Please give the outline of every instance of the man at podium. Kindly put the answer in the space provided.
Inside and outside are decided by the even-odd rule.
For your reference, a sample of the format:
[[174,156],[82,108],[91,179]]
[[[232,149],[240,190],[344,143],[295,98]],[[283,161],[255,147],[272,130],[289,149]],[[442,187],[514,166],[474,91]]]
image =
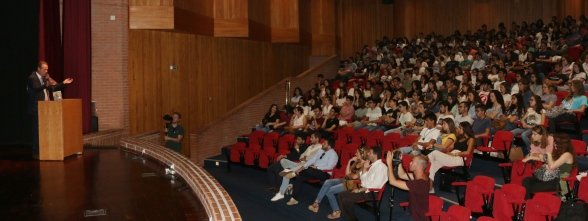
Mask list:
[[69,84],[73,82],[73,78],[66,78],[63,82],[59,83],[54,80],[50,76],[48,72],[48,63],[44,61],[40,61],[37,66],[37,70],[32,72],[32,74],[28,76],[27,81],[27,89],[29,97],[28,102],[28,112],[32,118],[33,143],[32,144],[33,158],[38,157],[39,150],[38,127],[38,101],[46,101],[51,100],[50,94],[54,91],[58,91],[65,87],[65,85]]

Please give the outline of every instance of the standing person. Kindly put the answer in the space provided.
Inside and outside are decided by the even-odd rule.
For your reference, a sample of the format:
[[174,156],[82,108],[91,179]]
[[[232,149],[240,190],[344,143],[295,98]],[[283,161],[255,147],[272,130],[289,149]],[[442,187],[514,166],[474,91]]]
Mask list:
[[421,155],[414,156],[410,164],[410,172],[413,172],[414,176],[410,180],[408,174],[401,166],[397,166],[398,174],[399,178],[396,177],[394,173],[394,169],[392,153],[389,151],[387,154],[386,160],[388,167],[388,176],[390,185],[408,191],[411,216],[416,221],[426,221],[427,219],[423,211],[428,211],[429,205],[429,192],[431,188],[431,182],[426,174],[425,170],[428,164],[427,158]]
[[166,147],[171,149],[179,153],[181,153],[181,141],[183,137],[184,133],[184,129],[179,123],[181,116],[178,112],[174,112],[172,116],[172,122],[166,126],[165,131],[165,136],[164,138]]
[[53,79],[50,76],[48,72],[48,63],[44,61],[39,61],[36,71],[32,72],[32,74],[28,76],[27,80],[28,102],[28,112],[32,118],[32,125],[33,145],[32,143],[33,158],[38,159],[39,148],[38,145],[38,101],[47,101],[51,100],[50,95],[51,92],[59,90],[65,87],[65,85],[69,84],[73,82],[73,78],[69,78],[65,79],[62,83],[58,83]]

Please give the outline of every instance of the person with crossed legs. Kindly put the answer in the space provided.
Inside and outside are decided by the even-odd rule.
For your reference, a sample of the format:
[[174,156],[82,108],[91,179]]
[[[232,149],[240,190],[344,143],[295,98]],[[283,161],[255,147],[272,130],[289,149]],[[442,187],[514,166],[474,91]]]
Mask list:
[[[294,181],[293,186],[293,193],[291,199],[287,203],[287,205],[294,205],[298,204],[297,197],[298,199],[302,192],[302,185],[305,180],[310,179],[318,179],[322,182],[330,178],[331,174],[330,172],[325,172],[322,170],[332,170],[336,165],[338,161],[338,156],[335,150],[331,148],[333,141],[329,141],[323,140],[322,149],[317,152],[314,156],[303,165],[303,167],[295,171],[290,172],[295,174],[299,177]],[[272,201],[276,201],[273,198]],[[288,175],[284,177],[289,177]]]

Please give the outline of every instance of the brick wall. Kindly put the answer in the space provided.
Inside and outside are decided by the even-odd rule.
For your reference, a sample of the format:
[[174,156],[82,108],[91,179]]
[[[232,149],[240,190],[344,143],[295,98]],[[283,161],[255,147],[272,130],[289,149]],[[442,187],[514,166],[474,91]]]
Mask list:
[[[99,120],[99,131],[123,128],[128,129],[129,123],[128,100],[128,0],[101,0],[99,1],[92,1],[91,21],[92,31],[92,100],[97,102],[97,113]],[[111,20],[111,16],[115,16],[115,20]]]
[[260,122],[262,117],[267,111],[270,105],[274,103],[280,106],[284,106],[286,96],[285,87],[285,83],[288,79],[292,82],[291,87],[292,92],[295,87],[300,87],[305,91],[309,89],[315,83],[317,74],[322,74],[329,78],[334,77],[339,63],[338,57],[333,56],[298,76],[285,79],[268,89],[238,106],[224,116],[207,127],[190,135],[191,160],[198,164],[202,163],[205,158],[220,154],[220,149],[224,146],[232,144],[236,142],[236,137],[240,135],[249,133],[251,128]]

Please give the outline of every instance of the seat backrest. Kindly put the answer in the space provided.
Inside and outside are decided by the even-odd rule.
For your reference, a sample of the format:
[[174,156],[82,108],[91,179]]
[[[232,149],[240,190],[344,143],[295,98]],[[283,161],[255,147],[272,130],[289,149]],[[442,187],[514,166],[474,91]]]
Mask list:
[[404,135],[403,140],[406,146],[410,145],[417,141],[417,140],[419,136],[420,135],[410,134],[405,136]]
[[538,193],[537,193],[533,196],[532,200],[536,201],[540,206],[540,208],[544,209],[544,213],[542,214],[553,214],[557,215],[559,211],[559,209],[561,205],[561,199],[558,197],[550,193],[546,193],[540,192]]
[[441,198],[434,195],[429,195],[429,213],[441,212],[443,209],[443,205],[444,203],[442,199]]
[[399,139],[400,141],[401,135],[398,133],[392,133],[385,135],[385,136],[383,140],[383,145],[382,143],[383,150],[387,148],[390,148],[387,150],[395,149],[399,147],[398,144]]
[[564,99],[568,96],[569,92],[567,91],[557,91],[556,93],[555,91],[556,98],[557,96],[556,105],[558,105],[559,106]]
[[265,134],[265,132],[257,130],[255,131],[253,131],[249,136],[249,145],[261,145],[263,141],[262,141]]
[[508,131],[500,130],[495,133],[492,142],[492,147],[497,150],[505,150],[509,151],[512,143],[513,137],[513,136],[512,132]]
[[344,141],[347,143],[350,141],[351,137],[351,136],[354,132],[353,128],[345,126],[340,128],[337,131],[337,140]]
[[498,221],[498,219],[495,219],[491,217],[486,216],[482,216],[478,218],[477,221]]
[[587,176],[580,178],[580,181],[577,193],[578,193],[578,198],[583,200],[586,202],[588,202],[588,178]]
[[448,220],[465,221],[469,221],[471,216],[471,210],[465,207],[457,205],[454,205],[450,206],[446,214],[441,217],[441,220]]
[[519,184],[515,184],[509,183],[503,185],[501,190],[509,197],[509,200],[514,201],[523,201],[525,197],[526,193],[526,188]]
[[295,139],[294,135],[290,134],[285,134],[285,135],[279,138],[278,144],[278,148],[281,150],[288,150],[292,147],[293,147],[295,143]]
[[585,142],[581,140],[572,139],[571,142],[572,145],[575,153],[578,156],[583,156],[587,154],[587,150],[586,148],[587,146]]
[[478,175],[472,180],[473,184],[481,188],[480,190],[481,190],[485,193],[489,193],[493,192],[495,184],[495,179],[491,177]]
[[271,132],[266,134],[265,134],[263,142],[264,149],[266,147],[275,147],[278,143],[279,137],[279,133],[275,132]]
[[472,162],[474,157],[473,156],[473,150],[471,153],[465,156],[463,156],[464,164],[467,168],[471,167]]

